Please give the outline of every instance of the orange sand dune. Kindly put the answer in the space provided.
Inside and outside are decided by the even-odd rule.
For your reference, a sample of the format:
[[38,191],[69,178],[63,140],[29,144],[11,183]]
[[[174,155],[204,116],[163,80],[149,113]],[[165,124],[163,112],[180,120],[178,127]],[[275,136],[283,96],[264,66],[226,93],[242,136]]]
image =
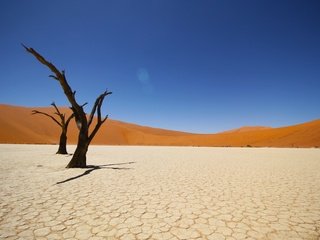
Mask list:
[[[93,141],[93,144],[124,145],[150,145],[195,146],[245,146],[270,147],[316,147],[320,146],[320,120],[317,120],[293,126],[279,128],[259,127],[246,127],[216,134],[196,134],[146,127],[109,119],[101,128]],[[54,108],[32,108],[4,105],[0,105],[0,143],[30,143],[57,144],[59,138],[60,130],[59,126],[50,119],[42,115],[32,115],[31,112],[34,109],[52,114]],[[73,144],[77,143],[77,129],[73,120],[69,126],[68,137],[68,143]],[[70,114],[69,108],[61,108],[61,111]]]
[[271,127],[259,126],[245,126],[240,128],[229,130],[222,132],[220,133],[235,133],[246,132],[260,130],[267,129],[271,129]]

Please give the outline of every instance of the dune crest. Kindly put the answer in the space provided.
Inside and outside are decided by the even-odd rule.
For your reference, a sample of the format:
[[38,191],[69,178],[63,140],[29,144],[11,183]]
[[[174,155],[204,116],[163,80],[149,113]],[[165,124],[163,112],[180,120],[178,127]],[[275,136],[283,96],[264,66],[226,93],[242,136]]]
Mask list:
[[[297,125],[278,128],[260,127],[245,127],[215,134],[196,134],[141,126],[120,121],[108,119],[97,134],[92,143],[104,145],[152,145],[175,146],[238,146],[275,147],[320,147],[320,120],[313,121]],[[48,107],[46,108],[39,107],[33,108],[5,105],[0,105],[0,143],[13,143],[20,144],[24,143],[31,144],[35,143],[40,144],[57,144],[59,140],[59,127],[52,121],[43,116],[30,115],[33,109],[49,113],[53,113],[53,108]],[[68,132],[68,144],[75,144],[77,141],[77,135],[78,131],[73,120],[70,124]],[[71,110],[65,107],[60,109],[67,114],[71,114]]]
[[258,130],[271,129],[271,127],[261,126],[245,126],[238,128],[225,131],[221,132],[222,133],[236,133],[245,132],[254,131]]

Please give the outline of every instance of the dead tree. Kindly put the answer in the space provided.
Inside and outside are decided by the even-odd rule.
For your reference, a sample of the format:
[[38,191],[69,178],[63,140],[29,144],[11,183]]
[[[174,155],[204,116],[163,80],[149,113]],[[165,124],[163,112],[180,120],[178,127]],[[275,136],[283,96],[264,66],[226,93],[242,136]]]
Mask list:
[[66,144],[67,146],[67,134],[68,126],[72,118],[74,118],[74,114],[72,113],[66,120],[66,118],[65,114],[61,113],[60,111],[54,102],[51,105],[54,107],[56,112],[54,114],[58,116],[59,118],[59,120],[57,120],[54,116],[47,113],[36,110],[34,110],[33,109],[32,114],[41,114],[48,117],[61,127],[61,131],[58,150],[56,154],[68,154],[67,151]]
[[[37,59],[41,63],[49,68],[53,74],[53,75],[48,76],[58,81],[63,90],[65,95],[70,103],[72,107],[71,108],[74,114],[77,125],[79,130],[78,141],[76,149],[70,162],[66,167],[69,168],[86,168],[86,154],[88,150],[89,145],[103,123],[107,120],[108,116],[102,117],[101,111],[101,107],[106,96],[112,94],[112,92],[105,91],[97,98],[94,104],[91,112],[87,120],[87,116],[83,109],[83,105],[79,105],[75,98],[75,93],[68,84],[64,70],[60,71],[51,63],[49,62],[35,50],[33,48],[29,48],[23,45],[23,47]],[[96,114],[97,119],[96,123],[91,132],[88,131],[93,121]]]

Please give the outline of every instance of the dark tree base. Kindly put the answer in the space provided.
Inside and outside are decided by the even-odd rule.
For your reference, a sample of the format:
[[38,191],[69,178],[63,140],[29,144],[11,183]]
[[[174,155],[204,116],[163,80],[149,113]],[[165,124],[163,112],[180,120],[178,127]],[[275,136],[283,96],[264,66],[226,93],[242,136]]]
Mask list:
[[86,162],[86,155],[88,148],[88,144],[79,144],[78,142],[78,145],[75,151],[71,160],[66,167],[67,168],[85,168],[87,167]]
[[63,131],[62,132],[60,136],[59,147],[59,148],[57,152],[55,153],[57,154],[61,154],[65,155],[68,154],[66,146],[67,144],[67,139],[66,130],[65,130]]
[[58,150],[56,153],[56,154],[67,155],[68,155],[68,152],[66,151],[62,151]]

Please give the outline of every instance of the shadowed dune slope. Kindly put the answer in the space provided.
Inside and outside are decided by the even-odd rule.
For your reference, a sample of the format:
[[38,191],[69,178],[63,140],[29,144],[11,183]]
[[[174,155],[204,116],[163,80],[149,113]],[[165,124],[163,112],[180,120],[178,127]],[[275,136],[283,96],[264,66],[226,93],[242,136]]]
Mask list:
[[[93,141],[93,144],[124,145],[150,145],[195,146],[244,146],[275,147],[313,147],[320,146],[320,120],[313,121],[297,125],[279,128],[259,127],[245,127],[216,134],[195,134],[148,127],[136,125],[114,120],[108,119],[97,134]],[[42,115],[31,115],[33,109],[49,113],[53,113],[53,108],[49,107],[43,108],[32,108],[4,105],[0,105],[0,143],[28,143],[57,144],[59,139],[60,131],[60,127],[50,119]],[[69,125],[68,136],[68,144],[74,144],[77,142],[77,135],[78,131],[73,120]],[[69,109],[65,107],[60,112],[65,112],[68,117],[71,112]]]

